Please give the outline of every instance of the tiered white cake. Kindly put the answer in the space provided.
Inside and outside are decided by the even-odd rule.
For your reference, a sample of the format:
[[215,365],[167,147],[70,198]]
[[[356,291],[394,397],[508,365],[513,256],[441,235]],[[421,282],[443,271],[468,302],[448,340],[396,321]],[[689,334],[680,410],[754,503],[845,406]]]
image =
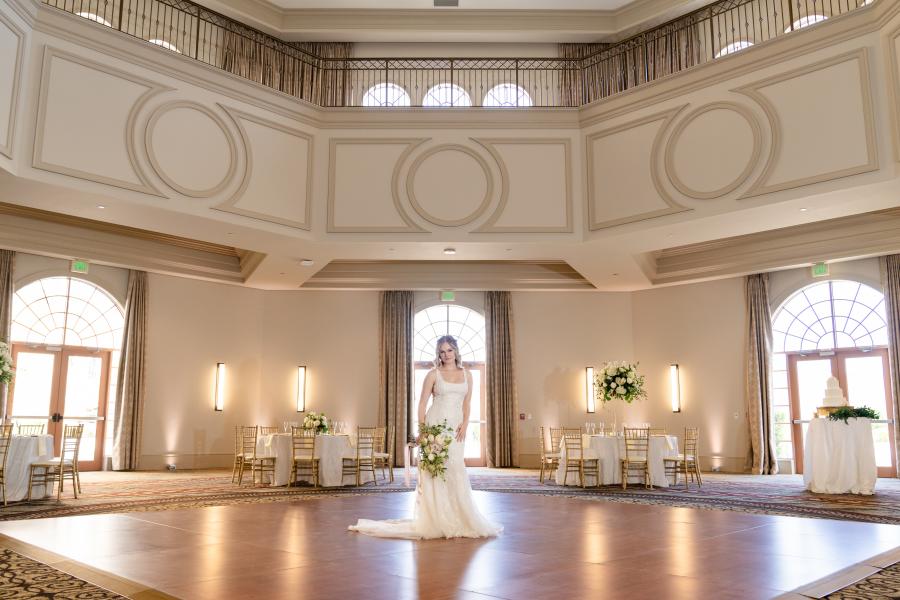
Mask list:
[[825,393],[822,403],[822,407],[838,407],[847,406],[848,402],[840,388],[838,379],[834,377],[829,377],[826,384]]

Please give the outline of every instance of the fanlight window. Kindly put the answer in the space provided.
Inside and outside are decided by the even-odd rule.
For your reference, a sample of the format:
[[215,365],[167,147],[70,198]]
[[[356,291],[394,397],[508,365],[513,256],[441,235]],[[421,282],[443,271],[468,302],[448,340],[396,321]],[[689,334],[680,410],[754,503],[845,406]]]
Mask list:
[[785,30],[785,33],[804,28],[827,19],[826,15],[816,14],[812,14],[800,18],[794,21],[791,27]]
[[148,41],[153,44],[157,45],[174,52],[181,54],[181,51],[173,44],[167,41],[160,39],[152,39]]
[[118,350],[121,344],[123,325],[123,313],[113,298],[104,290],[88,281],[69,277],[48,277],[25,285],[14,294],[12,308],[11,341],[38,344],[75,346]]
[[509,83],[504,83],[491,88],[484,97],[482,105],[486,107],[529,107],[534,104],[530,96],[522,87]]
[[380,83],[370,88],[365,94],[362,99],[362,105],[366,107],[401,107],[410,106],[411,102],[410,97],[405,89],[393,83]]
[[413,357],[415,362],[432,362],[435,357],[435,345],[438,338],[444,335],[451,335],[457,339],[462,360],[466,362],[483,362],[485,358],[485,324],[484,317],[475,311],[460,305],[447,304],[432,306],[416,313],[414,319],[414,346]]
[[716,59],[745,49],[754,46],[752,42],[744,40],[740,40],[729,44],[724,47],[716,54]]
[[108,27],[112,27],[112,23],[96,14],[91,12],[76,12],[77,16],[99,23]]
[[423,100],[423,106],[434,107],[470,107],[472,103],[468,93],[458,85],[446,83],[441,83],[432,87],[426,94]]
[[888,341],[884,297],[881,292],[867,285],[852,281],[835,280],[814,284],[799,291],[789,298],[773,316],[773,349],[775,353],[830,350],[845,348],[886,346]]

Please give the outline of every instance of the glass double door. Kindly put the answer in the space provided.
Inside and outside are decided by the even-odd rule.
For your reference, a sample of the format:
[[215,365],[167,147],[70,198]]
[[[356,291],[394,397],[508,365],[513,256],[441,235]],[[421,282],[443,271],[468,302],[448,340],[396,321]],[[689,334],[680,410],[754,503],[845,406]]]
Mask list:
[[64,425],[85,424],[78,456],[80,470],[99,470],[101,466],[109,376],[110,351],[68,347],[33,347],[23,344],[13,344],[13,360],[16,367],[16,376],[10,390],[7,409],[8,418],[18,424],[45,424],[45,431],[54,436],[55,456],[59,455]]
[[896,443],[891,425],[894,418],[887,348],[869,350],[838,350],[832,355],[790,355],[788,359],[793,430],[794,450],[798,472],[803,472],[803,451],[808,423],[822,402],[827,379],[832,376],[838,379],[850,405],[857,407],[867,406],[879,412],[880,419],[872,425],[878,475],[882,477],[894,477],[896,473],[894,461]]

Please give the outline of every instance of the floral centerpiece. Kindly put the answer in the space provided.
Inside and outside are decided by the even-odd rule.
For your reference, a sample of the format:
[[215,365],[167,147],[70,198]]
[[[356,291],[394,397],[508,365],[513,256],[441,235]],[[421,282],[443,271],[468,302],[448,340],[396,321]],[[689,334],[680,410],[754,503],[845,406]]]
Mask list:
[[12,358],[9,345],[3,342],[0,342],[0,384],[6,384],[11,383],[14,377],[15,370],[13,368]]
[[644,376],[637,374],[637,364],[619,361],[607,363],[595,373],[595,384],[594,388],[596,397],[602,404],[618,399],[630,404],[637,399],[642,399],[646,397],[646,393],[644,389]]
[[446,462],[449,456],[449,448],[453,441],[453,430],[447,425],[446,420],[441,424],[433,425],[420,424],[418,440],[419,455],[419,468],[423,469],[434,477],[444,478],[446,470]]
[[303,428],[308,429],[313,429],[316,434],[326,434],[329,430],[329,422],[324,413],[309,412],[304,418],[303,423]]

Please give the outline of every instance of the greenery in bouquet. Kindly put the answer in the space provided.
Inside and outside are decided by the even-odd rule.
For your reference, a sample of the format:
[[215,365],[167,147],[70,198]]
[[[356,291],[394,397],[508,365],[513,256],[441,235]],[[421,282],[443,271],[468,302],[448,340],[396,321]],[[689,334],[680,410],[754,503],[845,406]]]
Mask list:
[[847,406],[843,406],[830,413],[828,417],[831,420],[836,421],[840,420],[847,423],[849,418],[867,418],[877,420],[880,418],[878,412],[871,408],[866,406],[856,408]]
[[433,477],[440,477],[444,479],[450,446],[453,441],[453,429],[448,426],[445,420],[442,424],[432,425],[420,424],[418,441],[419,457],[419,469],[427,472]]
[[324,434],[329,432],[329,422],[324,413],[309,412],[304,418],[303,423],[303,428],[308,429],[313,429],[318,434]]
[[595,383],[594,387],[596,399],[603,403],[618,399],[630,404],[637,399],[642,399],[646,397],[646,393],[644,389],[644,376],[637,374],[637,365],[621,361],[607,363],[595,372]]
[[4,383],[7,384],[12,382],[15,371],[13,367],[11,352],[9,345],[3,342],[0,342],[0,384]]

